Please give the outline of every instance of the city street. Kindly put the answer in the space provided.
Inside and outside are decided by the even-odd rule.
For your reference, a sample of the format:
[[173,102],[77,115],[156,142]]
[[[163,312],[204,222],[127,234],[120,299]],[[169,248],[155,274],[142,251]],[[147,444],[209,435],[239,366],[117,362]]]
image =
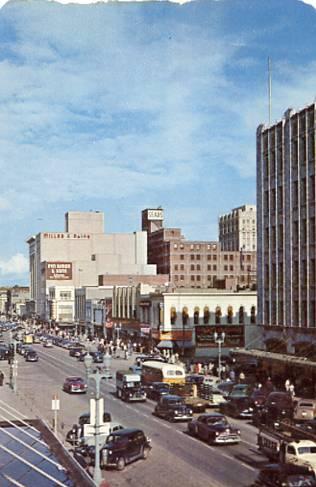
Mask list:
[[[148,460],[134,462],[121,473],[110,469],[102,473],[112,487],[127,485],[135,486],[143,485],[147,487],[162,486],[196,486],[222,487],[250,486],[257,474],[257,469],[266,462],[265,458],[257,453],[256,442],[256,429],[245,421],[231,420],[241,429],[242,441],[237,445],[212,447],[197,439],[191,437],[186,433],[187,427],[186,423],[171,424],[152,415],[155,403],[149,399],[146,403],[125,403],[115,397],[115,371],[120,368],[126,368],[133,360],[112,359],[113,378],[102,385],[102,392],[105,402],[105,410],[111,413],[112,419],[127,427],[141,427],[152,442],[152,451]],[[84,364],[69,356],[68,350],[57,347],[47,349],[40,345],[32,345],[41,359],[36,363],[28,363],[18,354],[18,403],[22,404],[34,416],[40,416],[52,426],[51,400],[56,393],[60,399],[60,410],[58,414],[58,433],[61,440],[77,420],[79,415],[89,409],[89,398],[95,383],[89,384],[88,395],[70,395],[62,391],[62,385],[65,377],[73,375],[85,376]],[[8,378],[8,364],[2,361],[1,366]]]

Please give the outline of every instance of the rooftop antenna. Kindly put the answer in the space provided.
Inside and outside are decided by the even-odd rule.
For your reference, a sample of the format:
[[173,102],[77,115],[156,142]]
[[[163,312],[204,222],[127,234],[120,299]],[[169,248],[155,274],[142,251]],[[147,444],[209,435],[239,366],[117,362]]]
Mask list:
[[271,124],[271,120],[272,102],[272,88],[271,69],[271,61],[269,56],[268,59],[268,88],[269,106],[269,127]]

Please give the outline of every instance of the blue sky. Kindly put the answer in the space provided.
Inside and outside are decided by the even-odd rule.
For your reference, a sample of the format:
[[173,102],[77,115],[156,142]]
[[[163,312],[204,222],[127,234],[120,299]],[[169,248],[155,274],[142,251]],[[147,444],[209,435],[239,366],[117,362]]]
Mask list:
[[267,121],[267,57],[271,56],[273,69],[273,120],[279,119],[288,107],[300,108],[314,101],[316,94],[316,10],[308,3],[297,0],[203,0],[182,4],[163,2],[116,2],[85,5],[56,3],[43,0],[13,1],[5,4],[0,11],[0,164],[1,168],[0,193],[1,238],[0,243],[0,284],[28,284],[26,237],[41,231],[63,231],[65,212],[69,210],[104,210],[106,232],[129,232],[140,229],[140,213],[143,208],[161,206],[165,209],[166,225],[181,227],[185,236],[192,239],[217,239],[217,217],[234,207],[256,201],[256,183],[255,134],[257,125]]

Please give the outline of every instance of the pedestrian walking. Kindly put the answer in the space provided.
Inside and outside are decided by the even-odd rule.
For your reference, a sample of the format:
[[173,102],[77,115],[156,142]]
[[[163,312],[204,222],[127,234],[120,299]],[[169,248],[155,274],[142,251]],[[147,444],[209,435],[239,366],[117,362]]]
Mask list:
[[295,388],[294,384],[290,384],[289,389],[289,393],[291,394],[292,400],[295,396]]
[[286,379],[285,384],[284,384],[286,392],[290,392],[290,386],[291,384],[289,379]]

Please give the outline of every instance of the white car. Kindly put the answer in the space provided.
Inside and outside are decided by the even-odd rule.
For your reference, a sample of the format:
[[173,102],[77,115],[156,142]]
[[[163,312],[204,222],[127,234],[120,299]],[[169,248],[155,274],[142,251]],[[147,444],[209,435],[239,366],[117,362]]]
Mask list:
[[48,348],[52,348],[53,346],[53,344],[51,340],[46,340],[43,344],[44,347]]

